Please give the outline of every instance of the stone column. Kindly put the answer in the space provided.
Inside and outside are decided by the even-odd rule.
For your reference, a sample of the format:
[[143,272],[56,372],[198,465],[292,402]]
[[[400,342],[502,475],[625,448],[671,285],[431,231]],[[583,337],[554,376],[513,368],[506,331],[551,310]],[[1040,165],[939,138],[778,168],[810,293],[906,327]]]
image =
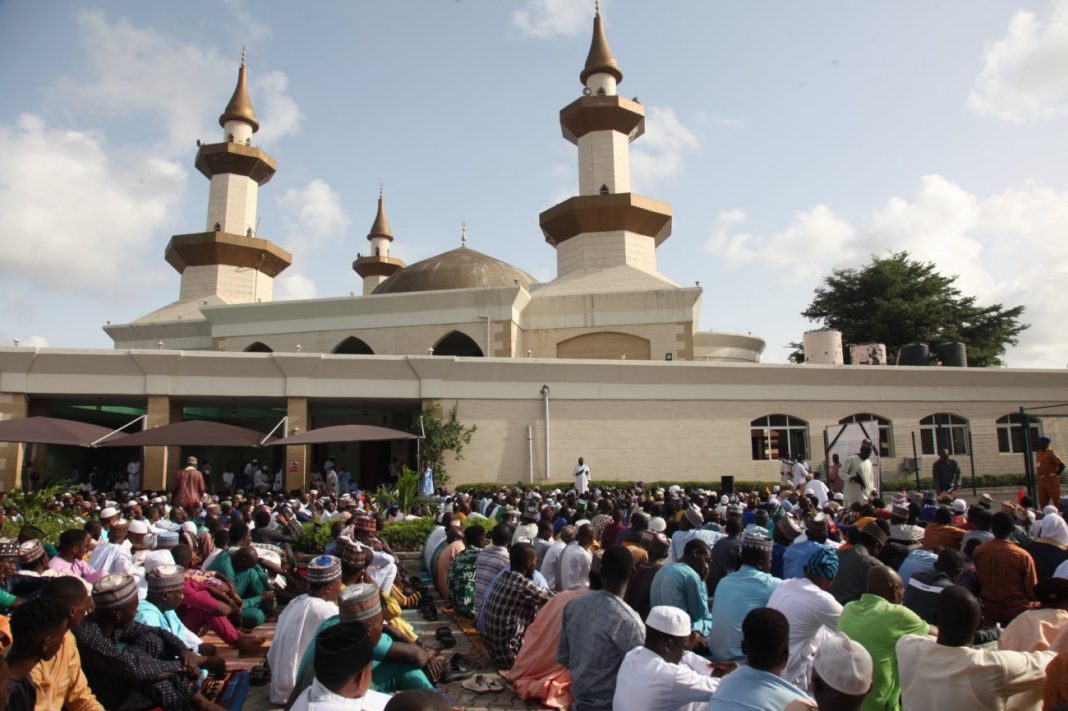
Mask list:
[[[179,465],[180,447],[143,447],[142,489],[166,490],[168,486],[168,472]],[[176,401],[165,395],[148,395],[146,429],[169,424],[181,421],[181,403]]]
[[[22,443],[0,443],[0,489],[21,488],[21,472],[24,460],[25,448]],[[0,420],[9,420],[27,417],[28,412],[28,402],[25,393],[0,393]]]
[[[304,489],[307,483],[308,467],[308,446],[287,446],[285,450],[284,475],[284,486],[287,491],[296,488]],[[308,399],[304,397],[289,397],[287,401],[288,431],[283,436],[293,433],[296,428],[301,433],[307,432],[310,421],[308,409]]]

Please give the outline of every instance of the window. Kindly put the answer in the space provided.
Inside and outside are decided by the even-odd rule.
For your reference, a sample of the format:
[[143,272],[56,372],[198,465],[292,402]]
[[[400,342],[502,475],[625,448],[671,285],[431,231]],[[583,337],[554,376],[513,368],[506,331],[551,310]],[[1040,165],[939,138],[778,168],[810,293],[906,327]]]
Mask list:
[[869,422],[874,421],[878,423],[879,433],[879,452],[880,457],[889,457],[893,456],[892,424],[890,420],[871,413],[857,413],[839,420],[839,424],[845,424],[861,422]]
[[781,414],[776,414],[758,418],[751,422],[752,460],[793,459],[808,454],[808,423],[797,418]]
[[270,353],[274,351],[268,346],[258,341],[251,344],[244,349],[244,352]]
[[1030,442],[1030,451],[1035,452],[1038,448],[1038,438],[1041,433],[1039,419],[1025,416],[1016,413],[1001,417],[996,420],[998,448],[999,453],[1023,453],[1025,449],[1023,436],[1026,428]]
[[949,451],[950,455],[968,455],[969,428],[967,419],[948,413],[937,413],[920,420],[922,453],[926,455],[936,455],[940,450],[945,449]]

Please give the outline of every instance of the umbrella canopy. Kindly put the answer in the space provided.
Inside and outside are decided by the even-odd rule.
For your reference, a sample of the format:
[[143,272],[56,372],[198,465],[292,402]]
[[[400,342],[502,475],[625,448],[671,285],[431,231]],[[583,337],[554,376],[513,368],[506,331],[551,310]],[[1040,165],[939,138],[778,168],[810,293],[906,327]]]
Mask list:
[[[79,421],[48,417],[27,417],[0,422],[0,441],[9,442],[80,446],[87,447],[114,431],[113,429]],[[127,436],[122,433],[117,433],[110,439],[120,443]]]
[[378,426],[353,424],[333,426],[320,428],[286,438],[276,440],[270,443],[274,445],[305,445],[348,442],[375,441],[407,439],[418,439],[418,435],[406,432]]
[[266,435],[257,431],[228,424],[208,421],[190,420],[157,427],[129,435],[121,440],[104,442],[101,446],[209,446],[232,447],[258,447]]

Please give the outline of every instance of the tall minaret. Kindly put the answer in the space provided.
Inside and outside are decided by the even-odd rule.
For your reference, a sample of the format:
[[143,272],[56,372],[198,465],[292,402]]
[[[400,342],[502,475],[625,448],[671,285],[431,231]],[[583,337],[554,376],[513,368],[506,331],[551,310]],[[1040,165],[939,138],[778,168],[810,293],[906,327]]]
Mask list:
[[405,262],[389,256],[390,245],[394,239],[386,216],[382,186],[380,186],[376,218],[367,237],[371,244],[371,254],[367,256],[359,254],[352,264],[353,270],[363,278],[363,295],[371,294],[377,286],[397,271],[405,267]]
[[644,109],[639,102],[618,96],[617,89],[624,75],[608,45],[598,6],[593,23],[593,35],[585,66],[580,75],[584,96],[560,110],[560,121],[564,137],[579,147],[579,194],[541,213],[540,225],[547,242],[557,249],[558,277],[576,273],[586,273],[624,265],[656,274],[655,248],[671,234],[671,208],[667,204],[630,192],[629,144],[644,133]]
[[180,301],[217,296],[227,303],[247,303],[272,300],[273,279],[292,263],[292,255],[271,242],[257,237],[257,202],[259,186],[268,182],[276,171],[276,161],[262,149],[252,146],[251,138],[260,127],[247,90],[247,72],[243,50],[236,88],[219,121],[223,131],[223,142],[200,145],[195,163],[198,170],[210,180],[206,232],[173,236],[166,249],[165,258],[181,275]]

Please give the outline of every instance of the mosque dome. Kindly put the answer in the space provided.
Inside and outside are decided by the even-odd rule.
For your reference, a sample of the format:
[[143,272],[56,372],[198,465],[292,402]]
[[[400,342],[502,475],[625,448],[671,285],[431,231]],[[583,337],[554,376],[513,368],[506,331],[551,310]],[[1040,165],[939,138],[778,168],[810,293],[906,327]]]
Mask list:
[[384,294],[518,285],[528,289],[536,281],[529,274],[511,265],[465,246],[457,248],[412,264],[397,272],[375,288],[373,294]]

